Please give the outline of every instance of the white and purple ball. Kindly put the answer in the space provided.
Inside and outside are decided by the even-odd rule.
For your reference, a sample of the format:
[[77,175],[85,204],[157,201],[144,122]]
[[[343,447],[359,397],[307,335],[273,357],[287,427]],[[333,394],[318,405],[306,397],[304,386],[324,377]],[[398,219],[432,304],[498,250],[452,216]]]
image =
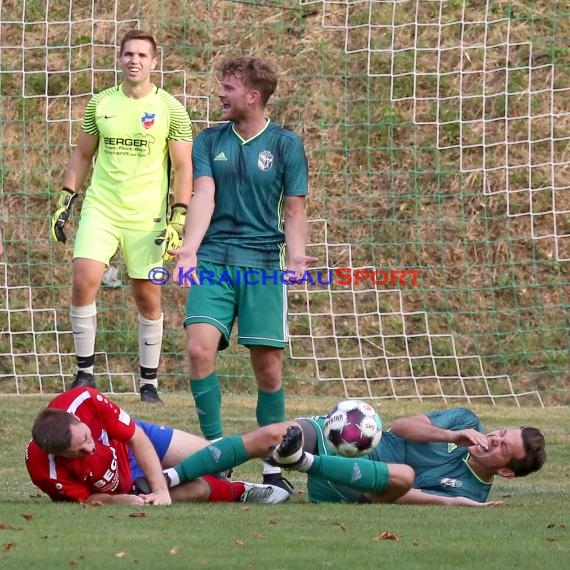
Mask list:
[[332,408],[325,417],[324,435],[338,454],[349,457],[356,457],[370,453],[380,442],[382,435],[382,422],[380,417],[372,406],[365,402],[358,400],[347,400],[341,402]]

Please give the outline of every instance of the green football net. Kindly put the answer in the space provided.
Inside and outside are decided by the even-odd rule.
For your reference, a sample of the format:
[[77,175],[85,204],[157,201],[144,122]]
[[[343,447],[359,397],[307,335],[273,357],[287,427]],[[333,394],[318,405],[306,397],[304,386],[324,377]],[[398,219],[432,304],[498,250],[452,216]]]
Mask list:
[[[271,1],[61,0],[57,2],[3,1],[0,5],[0,193],[4,252],[0,264],[0,394],[54,393],[68,387],[75,369],[69,318],[72,244],[80,209],[76,202],[68,229],[68,245],[49,243],[49,221],[64,169],[79,130],[83,111],[90,95],[120,80],[115,63],[117,43],[128,28],[150,29],[159,43],[159,64],[153,80],[185,103],[197,131],[219,120],[215,64],[226,54],[253,53],[275,59],[280,71],[280,83],[268,109],[273,120],[297,132],[305,141],[310,163],[309,252],[320,259],[303,283],[288,288],[291,338],[283,373],[288,392],[382,399],[415,398],[447,403],[470,402],[557,405],[570,403],[569,297],[570,225],[570,59],[567,45],[570,11],[566,3],[542,1],[441,0]],[[136,311],[120,253],[112,261],[99,294],[96,375],[99,388],[110,393],[137,391],[138,368]],[[187,389],[187,360],[182,322],[186,293],[171,281],[163,289],[165,328],[159,385],[163,391]],[[246,349],[233,345],[219,357],[219,373],[227,389],[237,391],[254,389]]]

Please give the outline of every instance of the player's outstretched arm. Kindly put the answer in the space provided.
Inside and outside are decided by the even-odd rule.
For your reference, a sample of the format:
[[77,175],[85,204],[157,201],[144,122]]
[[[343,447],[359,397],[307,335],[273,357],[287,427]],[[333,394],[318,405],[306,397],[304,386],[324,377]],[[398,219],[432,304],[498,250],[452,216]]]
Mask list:
[[192,162],[192,144],[184,141],[174,141],[170,140],[168,144],[170,157],[172,166],[172,182],[174,203],[179,203],[187,206],[190,202],[192,193],[192,175],[193,171]]
[[97,493],[90,496],[85,503],[89,505],[106,504],[121,504],[135,506],[143,506],[145,502],[142,496],[131,494],[118,494],[114,495],[110,494]]
[[478,502],[465,497],[439,495],[425,492],[419,489],[412,489],[396,500],[395,503],[400,504],[429,505],[456,506],[483,507],[498,507],[503,505],[503,501],[496,501]]
[[428,416],[422,414],[397,419],[392,424],[392,432],[397,435],[411,441],[420,442],[452,442],[467,447],[474,445],[481,445],[487,448],[487,436],[471,428],[459,430],[451,430],[441,428],[432,424]]

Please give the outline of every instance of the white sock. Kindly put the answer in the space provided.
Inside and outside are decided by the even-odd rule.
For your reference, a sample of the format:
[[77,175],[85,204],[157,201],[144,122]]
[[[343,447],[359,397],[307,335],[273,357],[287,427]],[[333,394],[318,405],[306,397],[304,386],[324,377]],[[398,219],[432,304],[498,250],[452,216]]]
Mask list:
[[160,359],[163,330],[163,314],[156,320],[150,320],[138,314],[139,330],[139,344],[140,366],[147,368],[158,368]]
[[[96,303],[94,302],[88,305],[80,306],[71,305],[70,310],[70,318],[76,355],[79,357],[89,357],[93,355],[95,351],[95,340],[97,325],[97,312]],[[91,366],[91,372],[94,370]]]
[[272,465],[264,461],[263,462],[263,475],[270,474],[280,474],[281,472],[281,468],[277,466]]
[[174,468],[167,468],[169,469],[164,469],[163,471],[170,479],[170,487],[172,487],[180,485],[180,479],[178,475],[178,474]]
[[140,385],[148,384],[152,385],[157,389],[158,383],[155,372],[158,368],[160,360],[163,331],[163,314],[156,320],[151,320],[146,318],[139,314],[138,316],[139,328],[139,350],[140,364],[141,368],[147,368],[152,370],[154,378],[140,378]]
[[299,462],[299,463],[295,468],[295,470],[303,472],[307,472],[312,465],[315,459],[313,454],[306,452],[304,452],[302,457]]

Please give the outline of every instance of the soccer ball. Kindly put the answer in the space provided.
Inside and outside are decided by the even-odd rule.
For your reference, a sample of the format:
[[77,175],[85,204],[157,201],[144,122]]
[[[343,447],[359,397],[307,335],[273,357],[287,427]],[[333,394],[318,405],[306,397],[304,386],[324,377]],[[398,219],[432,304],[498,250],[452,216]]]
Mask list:
[[372,406],[363,401],[355,400],[347,400],[339,403],[330,410],[325,418],[324,431],[325,437],[339,455],[354,457],[370,453],[380,442],[382,435],[382,422],[380,417]]

